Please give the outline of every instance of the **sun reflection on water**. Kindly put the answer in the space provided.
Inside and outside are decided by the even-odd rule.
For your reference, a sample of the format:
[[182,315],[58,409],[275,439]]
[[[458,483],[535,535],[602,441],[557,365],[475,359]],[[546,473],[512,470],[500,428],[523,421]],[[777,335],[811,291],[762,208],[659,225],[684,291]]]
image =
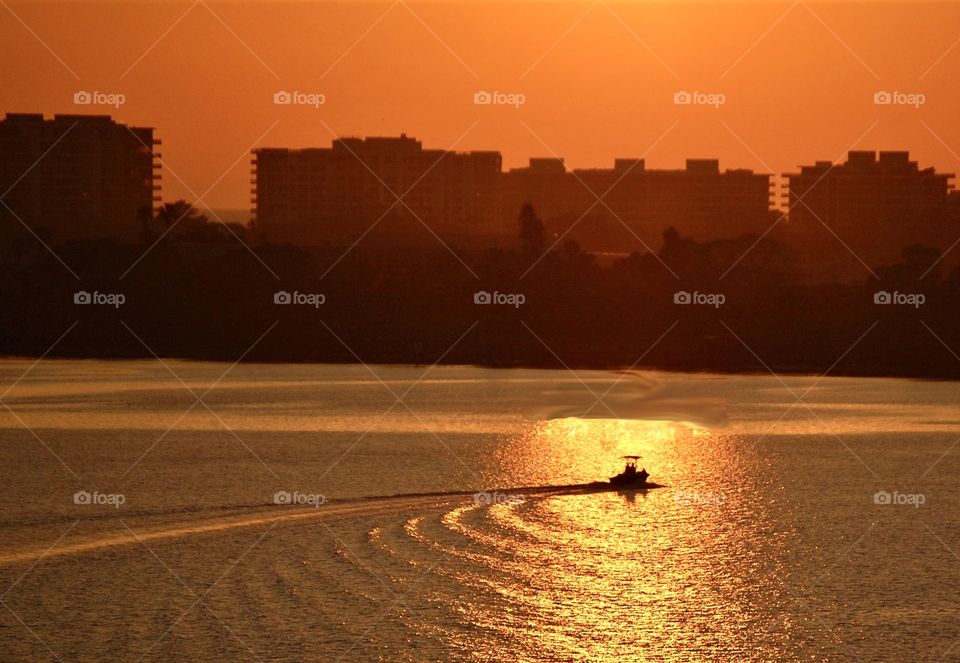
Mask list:
[[[758,470],[755,459],[732,437],[678,423],[565,419],[538,423],[500,448],[501,462],[513,469],[518,482],[567,483],[600,479],[619,470],[620,455],[639,454],[656,481],[676,484],[664,489],[557,496],[454,510],[444,517],[444,524],[470,541],[471,576],[479,572],[485,579],[481,584],[502,604],[502,612],[484,610],[484,626],[504,638],[519,639],[519,649],[535,660],[656,660],[656,650],[691,651],[691,658],[710,658],[710,650],[723,647],[728,654],[743,628],[780,633],[788,626],[770,608],[787,594],[782,581],[785,559],[783,537],[774,536],[764,502],[753,492]],[[464,599],[463,614],[476,614],[475,599]],[[743,656],[755,656],[758,652],[743,650]]]

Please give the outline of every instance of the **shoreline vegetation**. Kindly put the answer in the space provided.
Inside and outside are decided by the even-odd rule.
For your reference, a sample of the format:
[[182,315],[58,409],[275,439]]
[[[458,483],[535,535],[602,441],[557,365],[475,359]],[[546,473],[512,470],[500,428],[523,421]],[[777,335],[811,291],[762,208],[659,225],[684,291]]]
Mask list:
[[516,245],[506,248],[466,248],[422,238],[415,244],[374,237],[354,247],[248,246],[228,237],[207,241],[165,239],[154,243],[70,242],[48,252],[30,236],[9,243],[0,255],[0,356],[92,359],[174,358],[228,362],[433,365],[615,370],[637,369],[738,374],[793,374],[960,379],[960,267],[949,268],[938,249],[916,245],[901,249],[899,259],[863,271],[858,277],[839,278],[831,265],[856,263],[846,248],[820,241],[792,243],[754,235],[702,243],[667,229],[659,252],[641,251],[611,260],[586,252],[575,242],[550,240],[532,209],[523,210]]
[[[768,377],[775,378],[818,377],[900,379],[936,382],[960,382],[960,374],[945,372],[941,375],[935,375],[883,372],[835,370],[825,373],[812,367],[783,367],[773,370],[776,376],[766,369],[746,366],[742,368],[714,368],[702,369],[640,364],[636,365],[590,365],[530,364],[484,364],[455,362],[415,363],[400,361],[391,362],[341,361],[269,359],[241,360],[213,357],[169,355],[160,357],[163,361],[215,363],[227,367],[231,365],[280,365],[353,366],[369,365],[413,368],[456,367],[502,370],[544,370],[562,372],[608,371],[616,373],[627,372],[659,372],[692,375],[711,375],[725,377]],[[62,354],[52,351],[42,356],[44,360],[117,362],[138,361],[156,361],[157,357],[145,351],[141,354],[103,356]],[[0,361],[35,361],[41,358],[40,354],[10,354],[0,356]]]

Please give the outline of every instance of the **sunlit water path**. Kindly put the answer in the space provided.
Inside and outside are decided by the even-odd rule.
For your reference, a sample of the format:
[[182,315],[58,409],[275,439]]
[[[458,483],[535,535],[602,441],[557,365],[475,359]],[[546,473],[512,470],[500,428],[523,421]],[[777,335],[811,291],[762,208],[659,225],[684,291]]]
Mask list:
[[[190,411],[196,397],[218,380],[227,365],[169,362],[183,384],[157,362],[42,362],[3,398],[11,409],[0,413],[0,595],[0,660],[243,660],[322,661],[547,660],[953,660],[960,654],[957,588],[960,584],[960,444],[960,391],[954,383],[875,379],[746,376],[648,374],[619,386],[648,393],[644,413],[668,412],[661,421],[532,419],[530,406],[582,389],[587,407],[620,376],[540,371],[437,367],[349,366],[238,366]],[[588,483],[618,471],[619,456],[636,452],[662,489],[645,492],[515,491],[510,488]],[[0,363],[0,385],[11,386],[33,362],[10,360]],[[691,422],[725,412],[728,423],[704,428]],[[277,492],[308,500],[315,503],[274,504]]]

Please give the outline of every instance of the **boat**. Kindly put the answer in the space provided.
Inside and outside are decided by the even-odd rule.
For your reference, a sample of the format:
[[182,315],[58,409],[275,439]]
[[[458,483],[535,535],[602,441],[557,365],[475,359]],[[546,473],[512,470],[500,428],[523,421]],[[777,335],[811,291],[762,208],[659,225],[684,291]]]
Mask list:
[[647,481],[649,474],[645,469],[637,470],[637,461],[642,457],[638,456],[630,455],[628,456],[623,456],[625,463],[624,469],[621,473],[609,478],[609,483],[618,488],[640,488],[653,486],[653,484],[648,484]]

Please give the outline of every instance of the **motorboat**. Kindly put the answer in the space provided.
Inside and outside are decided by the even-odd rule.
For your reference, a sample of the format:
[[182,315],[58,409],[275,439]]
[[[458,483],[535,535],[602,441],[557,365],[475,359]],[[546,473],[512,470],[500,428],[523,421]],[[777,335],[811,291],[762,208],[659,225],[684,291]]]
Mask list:
[[642,457],[630,455],[623,457],[625,464],[624,470],[620,474],[610,477],[609,481],[612,486],[619,488],[639,488],[653,486],[646,481],[650,474],[644,469],[637,470],[637,461]]

